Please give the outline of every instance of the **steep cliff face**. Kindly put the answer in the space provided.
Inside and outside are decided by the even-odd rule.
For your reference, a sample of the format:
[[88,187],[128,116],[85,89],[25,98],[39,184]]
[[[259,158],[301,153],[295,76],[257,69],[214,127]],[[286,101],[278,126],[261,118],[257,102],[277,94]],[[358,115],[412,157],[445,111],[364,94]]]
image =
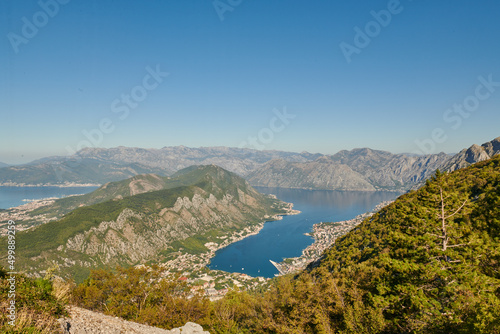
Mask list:
[[249,182],[254,185],[259,186],[291,188],[320,189],[355,190],[377,190],[371,184],[364,179],[362,175],[352,169],[348,166],[336,162],[330,161],[326,157],[322,157],[313,162],[307,163],[294,163],[281,160],[274,160],[268,163],[256,172],[252,173],[248,176]]
[[[208,251],[204,244],[209,243],[220,244],[227,235],[261,223],[276,214],[284,213],[285,203],[266,195],[260,194],[241,178],[216,166],[197,166],[180,172],[174,179],[164,179],[153,176],[147,176],[148,183],[141,182],[141,191],[145,191],[144,186],[156,179],[158,184],[151,183],[151,191],[129,196],[119,196],[107,201],[75,209],[61,219],[18,234],[19,269],[29,269],[30,273],[39,273],[51,266],[58,265],[66,276],[83,277],[92,268],[137,265],[148,261],[159,263],[175,252],[192,253]],[[139,178],[134,178],[123,182],[106,186],[97,191],[97,195],[107,197],[115,195],[118,188],[133,194]],[[168,188],[154,191],[156,186]],[[129,189],[125,190],[127,184]]]

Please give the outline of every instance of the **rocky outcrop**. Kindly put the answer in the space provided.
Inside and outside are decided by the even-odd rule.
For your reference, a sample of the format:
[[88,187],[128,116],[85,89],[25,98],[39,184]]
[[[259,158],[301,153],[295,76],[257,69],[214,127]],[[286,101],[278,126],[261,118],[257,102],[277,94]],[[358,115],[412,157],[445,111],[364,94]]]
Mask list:
[[68,264],[65,254],[71,254],[78,253],[84,256],[79,258],[90,258],[86,262],[78,264],[88,267],[92,267],[98,264],[110,266],[125,263],[129,265],[140,263],[153,258],[168,245],[177,240],[182,240],[192,236],[206,232],[211,229],[221,228],[243,222],[244,218],[240,212],[241,206],[239,201],[229,194],[225,194],[221,199],[217,199],[212,193],[202,196],[200,191],[191,198],[187,197],[178,197],[172,208],[163,208],[158,215],[147,215],[136,212],[130,209],[123,210],[115,221],[103,221],[99,225],[68,239],[64,246],[60,246],[57,250],[61,260]]
[[495,139],[480,146],[475,144],[469,148],[463,150],[454,156],[443,168],[443,170],[452,171],[467,167],[475,163],[487,160],[500,153],[500,137]]
[[73,306],[68,309],[70,317],[58,319],[61,326],[61,330],[63,334],[120,334],[128,333],[133,334],[142,334],[146,333],[151,334],[211,334],[207,331],[204,331],[202,327],[196,323],[188,322],[185,326],[169,330],[159,328],[140,324],[122,319],[117,317],[108,316],[100,313]]

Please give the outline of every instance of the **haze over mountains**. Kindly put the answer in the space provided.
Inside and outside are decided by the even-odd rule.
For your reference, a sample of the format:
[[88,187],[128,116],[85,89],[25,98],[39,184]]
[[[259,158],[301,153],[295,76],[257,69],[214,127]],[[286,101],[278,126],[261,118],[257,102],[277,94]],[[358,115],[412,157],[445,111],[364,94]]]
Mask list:
[[140,174],[152,173],[164,176],[170,175],[183,168],[193,165],[214,164],[245,177],[252,185],[289,188],[368,191],[379,190],[405,191],[425,180],[438,169],[452,171],[489,158],[500,152],[500,137],[480,146],[475,144],[453,156],[442,153],[421,156],[398,154],[365,148],[339,152],[333,155],[313,154],[305,152],[299,153],[279,151],[262,151],[250,149],[221,147],[191,148],[181,146],[158,149],[149,149],[120,147],[108,149],[100,148],[86,148],[69,157],[51,157],[38,160],[26,165],[5,167],[0,169],[0,185],[27,185],[98,184],[125,179]]

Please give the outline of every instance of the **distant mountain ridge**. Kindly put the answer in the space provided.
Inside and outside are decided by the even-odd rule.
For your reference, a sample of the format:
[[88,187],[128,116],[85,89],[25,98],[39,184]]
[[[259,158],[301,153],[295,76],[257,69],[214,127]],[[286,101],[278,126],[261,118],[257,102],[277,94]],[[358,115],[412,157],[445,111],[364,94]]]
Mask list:
[[474,145],[453,156],[443,153],[422,156],[399,154],[365,148],[341,151],[333,155],[313,154],[306,152],[299,153],[279,151],[262,151],[240,148],[216,147],[189,148],[184,146],[166,147],[159,149],[149,149],[120,147],[108,149],[100,148],[88,148],[81,150],[71,157],[53,157],[41,159],[26,165],[9,167],[0,169],[0,185],[23,184],[35,185],[102,184],[112,181],[119,181],[136,175],[149,173],[165,176],[171,175],[177,171],[188,166],[214,164],[247,178],[252,185],[257,186],[311,189],[373,191],[378,190],[405,191],[423,182],[438,169],[452,171],[492,157],[500,152],[500,137],[480,146]]
[[250,173],[247,177],[250,183],[257,186],[338,190],[353,190],[362,191],[389,190],[402,191],[407,189],[416,183],[429,177],[451,157],[443,153],[416,157],[409,157],[405,155],[397,155],[387,152],[364,148],[347,151],[341,151],[334,155],[321,157],[312,162],[298,163],[279,160],[273,160],[254,172]]
[[164,175],[164,170],[135,163],[117,163],[88,158],[73,158],[54,157],[49,159],[42,159],[41,162],[35,162],[23,165],[5,167],[0,169],[0,185],[59,185],[86,184],[99,185],[108,182],[122,180],[137,175],[150,173],[154,173]]
[[0,170],[0,185],[38,185],[103,184],[108,182],[122,180],[136,175],[152,173],[164,176],[171,175],[181,169],[194,165],[216,165],[243,176],[254,170],[269,160],[283,158],[289,161],[309,161],[318,158],[322,154],[300,153],[277,151],[261,151],[249,149],[220,147],[192,148],[179,146],[175,147],[165,147],[161,149],[149,149],[120,147],[108,149],[98,148],[86,148],[69,157],[50,157],[37,160],[25,165],[8,167]]
[[371,191],[377,190],[406,191],[428,179],[438,169],[445,171],[453,171],[490,158],[500,153],[500,137],[480,146],[474,145],[468,149],[463,150],[454,157],[443,153],[420,156],[410,156],[365,148],[348,151],[344,150],[330,156],[323,156],[313,161],[303,162],[292,162],[281,160],[273,160],[246,176],[250,183],[255,186],[336,190],[348,190]]

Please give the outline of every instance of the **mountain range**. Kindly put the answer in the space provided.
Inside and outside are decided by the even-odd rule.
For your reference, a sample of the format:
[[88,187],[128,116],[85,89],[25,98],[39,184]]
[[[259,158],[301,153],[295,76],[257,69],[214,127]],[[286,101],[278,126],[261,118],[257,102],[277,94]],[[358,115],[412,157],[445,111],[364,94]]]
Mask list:
[[107,149],[101,148],[86,148],[69,157],[51,157],[38,160],[25,165],[0,168],[0,185],[40,185],[103,184],[107,182],[121,180],[140,174],[152,173],[164,176],[170,175],[183,168],[193,165],[214,164],[244,177],[254,186],[312,189],[372,191],[377,190],[406,191],[423,182],[438,169],[452,171],[492,157],[500,152],[500,137],[480,146],[474,145],[461,151],[453,156],[443,153],[420,156],[408,154],[393,154],[389,152],[366,148],[341,151],[333,155],[313,154],[306,152],[298,153],[279,151],[262,151],[250,149],[221,147],[191,148],[182,146],[151,149],[120,147]]

